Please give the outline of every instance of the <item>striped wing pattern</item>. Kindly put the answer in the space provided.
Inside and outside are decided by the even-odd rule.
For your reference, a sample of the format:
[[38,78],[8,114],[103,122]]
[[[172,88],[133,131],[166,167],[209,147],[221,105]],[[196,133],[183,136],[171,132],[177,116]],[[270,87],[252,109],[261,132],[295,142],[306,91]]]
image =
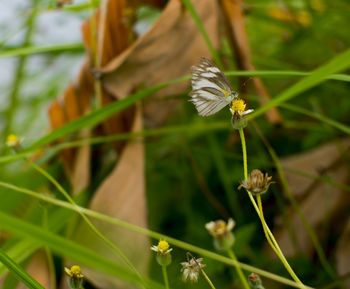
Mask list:
[[190,94],[191,98],[190,100],[195,106],[200,116],[208,116],[214,114],[223,108],[230,103],[233,99],[235,94],[233,93],[229,83],[227,79],[223,73],[209,60],[205,58],[201,58],[198,66],[192,66],[192,78],[191,82],[193,91]]

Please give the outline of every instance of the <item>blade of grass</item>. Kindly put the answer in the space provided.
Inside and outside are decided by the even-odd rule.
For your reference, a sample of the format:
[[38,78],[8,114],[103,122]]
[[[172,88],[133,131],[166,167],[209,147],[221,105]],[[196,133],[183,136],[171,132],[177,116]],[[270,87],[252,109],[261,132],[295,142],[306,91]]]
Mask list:
[[[277,70],[271,71],[264,71],[260,70],[262,71],[227,71],[226,70],[225,75],[230,76],[246,76],[266,78],[275,78],[296,77],[301,77],[308,76],[312,74],[312,72],[292,71],[281,71]],[[342,74],[332,74],[328,76],[327,77],[328,80],[337,80],[341,81],[350,82],[350,75]]]
[[[80,139],[73,141],[66,142],[43,149],[47,152],[51,152],[53,155],[59,151],[65,148],[79,147],[79,146],[105,143],[117,141],[128,140],[141,136],[145,137],[165,135],[172,135],[178,133],[186,133],[203,132],[207,132],[213,130],[223,130],[230,129],[229,123],[225,122],[212,122],[214,123],[205,124],[183,125],[163,127],[158,129],[148,129],[135,133],[131,132],[107,136],[90,138]],[[40,152],[37,150],[30,150],[32,151],[21,152],[16,154],[4,156],[0,157],[0,164],[18,160],[18,159],[22,159],[25,157]]]
[[273,99],[266,104],[265,106],[261,107],[246,118],[254,118],[262,114],[266,111],[271,108],[279,105],[287,101],[301,93],[319,84],[325,80],[331,75],[340,71],[347,69],[350,65],[350,48],[344,52],[338,55],[325,64],[316,69],[309,75],[304,78],[295,84],[285,90]]
[[231,212],[235,219],[243,220],[243,214],[242,209],[239,203],[238,197],[235,193],[233,189],[233,184],[231,183],[227,168],[222,151],[216,138],[213,134],[207,134],[206,136],[210,151],[215,163],[218,174],[223,187],[225,192],[226,197],[229,202],[229,206],[231,207]]
[[[19,263],[22,262],[35,252],[40,246],[36,241],[26,239],[20,240],[14,239],[10,239],[2,247],[12,259]],[[65,225],[71,218],[75,212],[71,211],[67,211],[66,209],[60,207],[59,209],[53,208],[51,206],[49,211],[48,209],[48,226],[51,232],[57,232],[62,229]],[[80,206],[87,203],[87,194],[84,192],[75,197],[76,201]],[[0,264],[0,277],[6,272],[6,267]]]
[[[162,234],[146,229],[103,214],[95,211],[78,206],[74,206],[66,202],[44,195],[35,192],[27,189],[18,187],[14,185],[0,181],[0,186],[12,190],[29,195],[33,197],[52,204],[74,211],[79,211],[89,216],[132,231],[157,239],[163,239],[176,246],[185,250],[193,252],[223,263],[232,266],[239,266],[244,270],[252,272],[255,272],[260,275],[290,286],[298,288],[302,288],[300,285],[291,280],[258,268],[236,261],[226,257],[190,244]],[[17,228],[12,228],[10,224],[8,229],[17,230]],[[2,224],[1,219],[2,214],[0,211],[0,224]],[[306,286],[304,287],[309,289],[312,287]],[[48,245],[50,248],[54,249],[53,247]],[[37,237],[36,235],[31,238]]]
[[119,101],[114,102],[102,108],[97,109],[89,114],[79,118],[67,124],[62,126],[41,138],[24,151],[29,151],[37,148],[41,146],[49,143],[65,135],[76,131],[85,127],[92,127],[96,125],[105,119],[125,109],[133,104],[137,101],[171,84],[179,82],[183,80],[183,78],[179,78],[172,81],[160,84],[150,88],[145,89],[134,94],[126,98]]
[[216,64],[222,67],[222,64],[218,53],[215,49],[206,31],[202,21],[196,11],[191,1],[192,0],[182,0],[182,1],[186,8],[188,10],[196,25],[203,37],[211,53]]
[[[4,213],[0,211],[0,227],[5,230],[22,237],[35,241],[42,246],[46,246],[50,248],[58,254],[66,258],[71,259],[79,263],[102,271],[120,279],[131,283],[141,285],[139,277],[134,273],[120,265],[111,261],[89,249],[82,246],[72,241],[66,239],[48,231],[46,231],[39,227]],[[149,284],[151,288],[164,288],[163,286],[152,281],[146,280]]]
[[312,112],[312,111],[305,109],[299,107],[291,104],[285,103],[284,103],[280,105],[280,106],[289,110],[303,114],[321,121],[322,122],[327,124],[347,134],[350,134],[350,127],[345,125],[332,119],[326,117],[320,114]]
[[[11,88],[11,92],[9,96],[9,106],[5,113],[6,117],[6,123],[3,130],[1,134],[3,139],[11,132],[13,123],[13,119],[15,115],[17,108],[19,104],[19,100],[18,95],[21,89],[25,66],[26,66],[27,58],[26,56],[21,56],[18,60],[16,64],[16,68],[14,73],[13,82]],[[38,14],[34,11],[38,4],[38,0],[32,0],[29,4],[35,8],[29,15],[26,21],[26,30],[24,38],[22,43],[22,47],[26,47],[26,46],[30,45],[32,37],[34,32],[36,19]]]
[[0,54],[0,59],[3,58],[16,57],[33,55],[38,54],[48,53],[52,53],[69,52],[69,53],[76,52],[83,52],[83,45],[80,43],[72,43],[70,44],[55,45],[39,46],[34,46],[24,47],[13,49],[2,51]]
[[14,274],[15,277],[30,289],[44,289],[44,287],[42,286],[25,271],[9,257],[6,253],[1,250],[0,251],[0,261],[8,268],[10,272]]

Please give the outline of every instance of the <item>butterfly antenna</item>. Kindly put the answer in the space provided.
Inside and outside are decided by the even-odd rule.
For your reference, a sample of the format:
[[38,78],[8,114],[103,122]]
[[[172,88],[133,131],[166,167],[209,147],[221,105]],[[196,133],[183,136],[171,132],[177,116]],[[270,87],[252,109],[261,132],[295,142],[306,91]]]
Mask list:
[[241,90],[247,85],[248,81],[253,80],[253,77],[248,77],[241,85],[239,90]]

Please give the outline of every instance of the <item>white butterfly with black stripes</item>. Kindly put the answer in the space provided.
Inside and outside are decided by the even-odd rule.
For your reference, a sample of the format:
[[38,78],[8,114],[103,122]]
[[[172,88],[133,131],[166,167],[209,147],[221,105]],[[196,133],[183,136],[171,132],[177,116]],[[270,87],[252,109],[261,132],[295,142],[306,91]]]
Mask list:
[[198,66],[192,66],[192,78],[191,82],[193,91],[190,94],[191,98],[190,100],[195,106],[200,116],[208,116],[214,114],[232,102],[236,98],[238,97],[238,94],[232,90],[228,80],[218,67],[217,67],[209,60],[205,58],[201,58]]

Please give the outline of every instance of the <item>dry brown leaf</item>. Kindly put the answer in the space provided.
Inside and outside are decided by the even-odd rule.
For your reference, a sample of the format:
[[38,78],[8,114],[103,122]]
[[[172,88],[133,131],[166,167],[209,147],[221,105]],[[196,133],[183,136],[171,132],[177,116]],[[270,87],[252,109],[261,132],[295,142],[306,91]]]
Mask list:
[[[90,161],[90,149],[87,145],[77,148],[66,149],[61,152],[63,162],[66,173],[70,180],[73,189],[73,193],[77,193],[86,188],[89,183],[90,177],[89,165]],[[77,118],[82,115],[84,110],[86,110],[79,100],[79,97],[73,84],[68,86],[63,95],[63,101],[54,101],[49,108],[49,116],[52,129],[55,129]],[[84,135],[90,135],[86,131]]]
[[[221,0],[229,32],[230,39],[233,45],[235,52],[236,57],[237,65],[239,69],[248,70],[255,70],[252,60],[250,48],[244,21],[244,15],[242,9],[242,5],[241,1]],[[253,78],[253,81],[256,92],[259,96],[259,101],[261,105],[264,105],[270,98],[269,94],[264,84],[260,78]],[[278,110],[274,107],[266,112],[266,116],[271,123],[277,124],[282,122],[282,118]],[[243,89],[245,87],[242,85]]]
[[[97,63],[98,67],[102,66],[109,62],[114,57],[118,55],[128,47],[130,42],[129,39],[130,30],[123,20],[123,13],[125,9],[125,0],[119,0],[117,1],[105,1],[103,6],[98,11],[95,16],[95,22],[97,35],[96,39],[97,45],[97,52],[98,58]],[[105,135],[118,134],[130,130],[133,117],[133,107],[105,120],[102,124]],[[82,31],[84,42],[90,52],[95,49],[92,44],[91,37],[92,34],[91,19],[89,19],[82,24]],[[112,96],[102,87],[102,106],[107,105],[116,100],[116,98]],[[120,152],[125,143],[123,142],[116,142],[114,145],[117,152]]]
[[[176,0],[172,0],[166,7],[158,20],[151,29],[137,40],[133,45],[102,68],[103,80],[106,89],[113,95],[118,98],[124,98],[134,91],[141,84],[148,86],[159,84],[190,73],[190,67],[197,62],[201,56],[210,57],[209,51],[191,16],[182,6],[181,1]],[[219,11],[216,1],[208,0],[197,0],[192,2],[204,25],[209,36],[215,47],[219,45],[218,33]],[[176,106],[177,102],[171,101],[162,101],[162,103],[153,102],[148,104],[145,109],[145,116],[149,124],[159,125],[166,119]],[[160,91],[153,96],[155,98],[181,93],[188,87],[188,83],[183,82],[166,88]]]
[[[57,100],[53,102],[52,102],[50,106],[48,111],[49,117],[51,124],[51,129],[54,130],[60,127],[66,123],[67,122],[66,115],[64,109],[60,103],[61,102]],[[61,156],[62,160],[65,165],[68,176],[70,173],[70,169],[73,163],[72,161],[73,159],[73,151],[69,149],[68,149],[61,151]]]
[[[142,139],[135,139],[128,142],[121,154],[119,161],[111,173],[103,182],[93,197],[90,207],[93,210],[98,211],[110,216],[115,217],[139,226],[147,227],[144,172],[144,145]],[[121,249],[128,257],[135,266],[142,274],[146,273],[150,245],[147,237],[115,226],[107,223],[94,221],[94,223],[101,232]],[[111,249],[87,228],[85,224],[81,224],[75,238],[81,243],[98,253],[121,263],[120,258],[111,252]],[[84,271],[94,283],[98,284],[100,288],[114,288],[117,286],[121,286],[119,281],[105,275],[101,275],[101,273],[89,268],[84,268]],[[142,116],[140,106],[136,111],[132,132],[136,132],[142,130]]]
[[[34,255],[29,263],[26,268],[26,272],[30,275],[37,281],[46,289],[55,288],[52,283],[57,281],[55,280],[50,280],[50,273],[48,268],[49,268],[47,260],[47,257],[44,251],[39,251],[34,254]],[[23,283],[19,283],[16,289],[25,289],[27,288]]]
[[[288,183],[299,204],[301,210],[310,224],[317,234],[321,241],[329,228],[326,227],[327,222],[335,224],[342,220],[350,204],[350,198],[349,193],[344,191],[337,187],[290,172],[287,168],[311,175],[318,175],[321,168],[324,176],[328,176],[334,183],[345,184],[348,180],[348,170],[346,162],[340,153],[338,145],[333,143],[324,145],[309,152],[306,152],[296,156],[293,156],[281,161],[282,166],[286,169],[285,171]],[[288,219],[289,219],[301,250],[306,254],[311,255],[314,251],[314,247],[308,234],[299,217],[291,207],[288,213]],[[296,254],[295,248],[288,233],[288,229],[279,224],[275,230],[275,234],[277,241],[281,246],[282,251],[288,256]],[[350,140],[348,139],[343,141],[341,145],[348,151],[350,144]],[[278,219],[277,223],[282,223]]]

